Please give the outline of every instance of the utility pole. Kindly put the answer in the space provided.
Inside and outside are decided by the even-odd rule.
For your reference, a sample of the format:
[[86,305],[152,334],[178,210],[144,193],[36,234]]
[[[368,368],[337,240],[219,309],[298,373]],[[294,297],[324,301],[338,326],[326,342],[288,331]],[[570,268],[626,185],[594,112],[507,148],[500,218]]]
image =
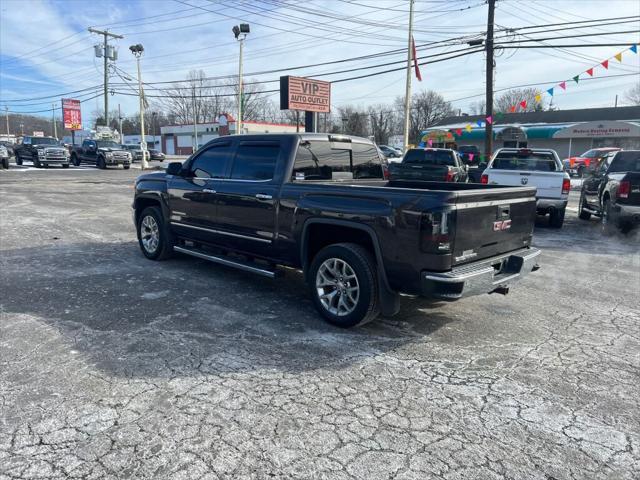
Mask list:
[[192,94],[192,98],[193,120],[193,128],[194,136],[193,153],[197,152],[198,146],[198,142],[197,119],[196,102],[195,91],[195,85],[193,87]]
[[411,99],[411,79],[412,71],[411,73],[412,53],[412,35],[413,13],[414,0],[409,0],[410,7],[409,16],[408,41],[407,48],[407,58],[406,81],[404,113],[404,142],[403,140],[405,151],[408,147],[409,143],[410,115]]
[[90,27],[88,30],[89,32],[101,35],[104,37],[103,52],[102,52],[104,59],[104,113],[105,125],[108,126],[109,124],[108,111],[108,59],[116,60],[116,57],[114,53],[110,58],[108,55],[108,37],[119,39],[125,38],[121,35],[114,34],[107,31],[103,31],[94,29]]
[[53,133],[53,137],[56,138],[57,138],[57,129],[55,115],[55,109],[56,105],[54,102],[52,105],[52,113]]
[[147,146],[145,137],[144,118],[145,102],[141,76],[140,58],[144,51],[142,44],[137,44],[129,47],[130,50],[136,58],[137,62],[137,68],[139,91],[139,102],[141,133],[141,138],[140,147],[142,151],[141,169],[144,170],[148,167],[147,160]]
[[487,27],[486,50],[486,117],[491,117],[491,122],[485,122],[485,161],[488,162],[491,157],[493,150],[493,83],[494,61],[494,26],[495,0],[488,0],[488,14]]
[[7,137],[7,141],[9,141],[10,130],[9,127],[9,110],[7,106],[5,106],[6,116],[6,123]]
[[124,137],[122,129],[122,120],[123,120],[121,112],[121,106],[122,105],[118,104],[118,113],[119,127],[120,139],[120,143],[123,144],[124,142]]

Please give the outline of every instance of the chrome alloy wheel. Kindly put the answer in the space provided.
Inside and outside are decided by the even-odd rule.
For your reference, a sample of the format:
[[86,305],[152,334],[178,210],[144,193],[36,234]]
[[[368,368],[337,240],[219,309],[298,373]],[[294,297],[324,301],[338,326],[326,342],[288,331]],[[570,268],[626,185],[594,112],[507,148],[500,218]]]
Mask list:
[[315,281],[318,296],[323,307],[333,315],[342,316],[350,314],[356,308],[359,298],[360,289],[356,275],[351,266],[343,260],[336,258],[329,258],[323,262],[318,270]]
[[156,220],[152,215],[147,215],[142,220],[140,224],[140,236],[143,246],[148,253],[153,254],[158,248],[160,237],[159,228]]

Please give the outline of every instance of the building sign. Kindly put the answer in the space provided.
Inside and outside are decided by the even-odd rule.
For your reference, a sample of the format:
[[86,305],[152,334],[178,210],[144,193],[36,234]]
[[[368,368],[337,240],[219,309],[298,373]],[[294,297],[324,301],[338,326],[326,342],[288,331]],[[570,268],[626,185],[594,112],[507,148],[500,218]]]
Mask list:
[[62,105],[64,128],[70,130],[82,130],[81,119],[81,109],[79,100],[71,99],[62,99]]
[[331,83],[329,82],[299,77],[287,76],[280,76],[280,110],[295,110],[326,113],[330,113],[330,99]]
[[42,131],[33,131],[33,136],[36,137],[44,137],[44,132]]
[[640,137],[640,124],[631,122],[615,121],[603,121],[601,122],[589,122],[581,124],[576,124],[558,131],[553,136],[553,138],[608,138],[631,137]]

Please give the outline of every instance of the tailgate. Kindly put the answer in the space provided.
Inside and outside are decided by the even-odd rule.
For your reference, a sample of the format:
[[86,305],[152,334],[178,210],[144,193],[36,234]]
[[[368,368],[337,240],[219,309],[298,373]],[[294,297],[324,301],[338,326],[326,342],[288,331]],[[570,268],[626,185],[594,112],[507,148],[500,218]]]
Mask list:
[[409,179],[431,181],[441,181],[446,180],[448,169],[448,167],[440,165],[412,163],[408,164],[403,163],[389,164],[389,171],[392,177],[396,179]]
[[530,245],[535,221],[536,209],[535,189],[530,188],[503,188],[494,192],[475,190],[464,192],[459,192],[456,200],[455,231],[453,246],[452,264],[455,265],[478,260],[525,247]]
[[624,176],[623,181],[629,181],[630,187],[627,199],[625,199],[624,203],[630,205],[640,205],[640,172],[629,172]]
[[511,170],[489,169],[484,173],[488,173],[488,183],[492,184],[518,186],[537,187],[537,198],[545,198],[560,199],[562,196],[562,188],[564,177],[564,172],[549,172],[518,170]]

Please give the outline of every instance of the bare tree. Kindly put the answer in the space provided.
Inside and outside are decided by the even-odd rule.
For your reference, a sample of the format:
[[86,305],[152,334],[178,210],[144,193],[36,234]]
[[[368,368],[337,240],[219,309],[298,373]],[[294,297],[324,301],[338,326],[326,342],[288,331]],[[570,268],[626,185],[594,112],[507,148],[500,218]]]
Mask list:
[[[506,91],[498,96],[495,101],[494,109],[496,112],[507,113],[511,113],[512,107],[516,107],[515,111],[521,112],[524,111],[530,112],[535,111],[542,111],[545,109],[546,103],[544,96],[541,98],[541,102],[537,102],[535,98],[539,93],[535,88],[523,88],[521,89],[511,89]],[[526,101],[526,106],[524,109],[521,105],[521,101]]]
[[368,114],[363,111],[360,111],[355,107],[351,105],[338,108],[338,113],[340,117],[342,125],[342,129],[345,134],[366,137],[369,135],[369,123]]
[[369,114],[372,133],[377,144],[388,144],[389,138],[393,133],[396,120],[394,117],[394,112],[392,112],[389,106],[382,104],[377,104],[379,105],[370,106],[367,113]]
[[470,111],[472,115],[482,115],[486,114],[486,101],[484,100],[479,100],[481,101],[473,102],[470,106]]
[[640,106],[640,81],[634,86],[626,91],[624,97],[627,103],[631,105]]
[[[438,122],[454,113],[451,104],[445,100],[443,96],[434,91],[430,90],[421,92],[412,96],[410,122],[409,137],[411,142],[416,141],[419,136],[421,131],[438,123]],[[397,97],[394,103],[396,111],[403,112],[404,101],[404,97]],[[402,122],[402,113],[399,114],[397,121]],[[402,131],[404,127],[400,127],[397,131]]]

